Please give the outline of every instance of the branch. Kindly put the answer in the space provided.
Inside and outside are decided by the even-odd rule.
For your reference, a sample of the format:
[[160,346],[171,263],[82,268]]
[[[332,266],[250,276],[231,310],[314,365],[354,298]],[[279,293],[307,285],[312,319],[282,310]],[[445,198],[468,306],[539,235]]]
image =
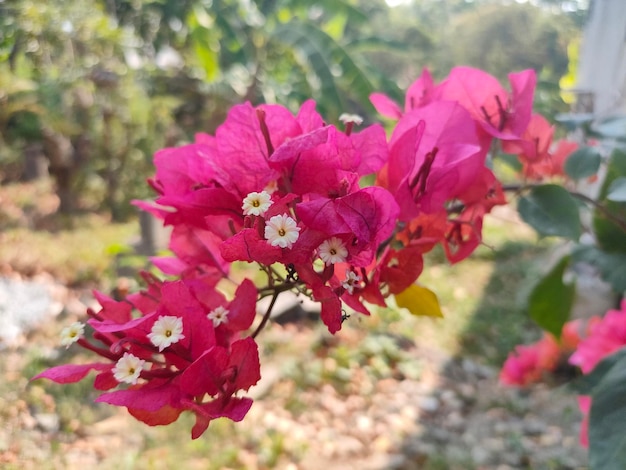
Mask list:
[[267,310],[265,313],[261,322],[251,336],[252,339],[256,338],[256,337],[265,326],[269,319],[273,308],[280,292],[277,289],[272,296],[272,298]]

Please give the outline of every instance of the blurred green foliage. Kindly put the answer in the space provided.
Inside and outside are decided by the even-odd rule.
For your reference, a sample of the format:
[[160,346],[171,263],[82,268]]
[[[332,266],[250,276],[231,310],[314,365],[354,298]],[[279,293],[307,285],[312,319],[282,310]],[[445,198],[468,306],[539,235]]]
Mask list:
[[44,161],[55,182],[61,212],[107,209],[117,221],[131,214],[130,200],[150,196],[145,180],[152,172],[152,155],[157,149],[191,140],[197,131],[214,132],[231,105],[241,101],[282,103],[295,111],[305,99],[314,98],[321,113],[332,123],[344,112],[359,113],[368,121],[378,119],[368,99],[370,92],[381,91],[401,101],[402,91],[428,65],[438,77],[445,75],[451,66],[462,64],[480,67],[502,78],[506,71],[532,67],[539,71],[543,84],[538,94],[545,108],[563,111],[557,83],[567,68],[567,43],[580,32],[578,19],[584,8],[564,9],[565,2],[543,0],[539,6],[510,5],[494,0],[412,1],[391,9],[384,0],[100,0],[0,0],[0,183],[34,177],[32,161]]

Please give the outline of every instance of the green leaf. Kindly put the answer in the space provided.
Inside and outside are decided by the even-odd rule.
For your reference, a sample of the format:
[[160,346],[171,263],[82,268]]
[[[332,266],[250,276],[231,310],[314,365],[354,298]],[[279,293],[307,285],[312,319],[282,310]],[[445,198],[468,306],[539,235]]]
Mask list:
[[626,231],[618,224],[606,216],[605,212],[609,213],[615,218],[626,221],[626,202],[614,201],[608,198],[613,182],[622,178],[626,177],[626,153],[621,150],[615,150],[612,154],[608,165],[605,180],[601,189],[598,201],[604,208],[603,211],[594,206],[593,215],[593,227],[599,247],[608,252],[615,252],[626,253]]
[[408,309],[411,314],[417,316],[443,317],[443,315],[436,294],[427,288],[413,283],[409,288],[400,293],[395,295],[396,302],[399,307]]
[[578,240],[581,234],[581,227],[578,206],[575,200],[563,187],[551,184],[534,187],[527,196],[520,198],[518,205],[518,211],[523,220],[530,225],[542,236],[559,236],[574,240]]
[[599,123],[592,126],[592,129],[599,134],[605,137],[618,139],[626,137],[626,116],[616,116],[604,120]]
[[608,356],[595,366],[591,372],[576,379],[568,385],[569,387],[579,394],[586,395],[591,395],[596,387],[598,386],[615,365],[626,359],[626,348],[622,348],[615,353]]
[[328,35],[335,40],[339,40],[343,37],[346,24],[347,20],[347,16],[343,14],[337,14],[332,17],[323,27],[324,32]]
[[107,255],[114,256],[124,254],[128,254],[133,252],[133,249],[127,245],[126,245],[119,243],[113,243],[105,248],[105,252]]
[[626,419],[626,358],[621,357],[593,391],[589,423],[589,453],[590,465],[591,469],[612,470],[623,470],[626,466]]
[[595,175],[598,171],[601,161],[601,156],[596,148],[587,146],[579,149],[570,155],[565,162],[564,169],[567,175],[572,179],[577,180]]
[[596,268],[599,272],[602,279],[610,284],[615,292],[626,292],[626,254],[616,252],[608,253],[596,247],[590,246],[579,246],[573,250],[572,257],[575,262],[585,262]]
[[503,154],[498,154],[497,158],[502,162],[512,169],[517,172],[521,172],[523,169],[523,165],[520,161],[517,155],[509,154]]
[[619,177],[610,184],[606,198],[611,201],[620,202],[626,202],[626,177]]
[[569,317],[575,296],[575,284],[565,284],[563,281],[563,275],[570,262],[570,257],[566,256],[534,287],[530,295],[528,305],[529,313],[532,319],[543,329],[551,333],[556,337],[560,337],[563,326]]

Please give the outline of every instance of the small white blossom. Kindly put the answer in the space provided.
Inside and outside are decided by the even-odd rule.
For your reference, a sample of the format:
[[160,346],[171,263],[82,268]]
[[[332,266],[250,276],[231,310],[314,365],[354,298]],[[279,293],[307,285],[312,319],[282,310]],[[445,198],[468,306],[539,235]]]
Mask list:
[[361,277],[356,274],[356,273],[352,271],[348,271],[346,275],[346,279],[342,282],[342,286],[351,296],[354,292],[354,289],[360,287]]
[[293,245],[297,240],[299,236],[300,227],[298,227],[296,221],[286,214],[272,216],[266,225],[264,235],[266,240],[273,246],[278,246],[282,248],[292,248]]
[[353,123],[357,125],[361,125],[364,119],[360,116],[355,114],[344,113],[339,116],[339,120],[345,124],[346,123]]
[[222,306],[219,306],[213,310],[207,315],[210,320],[212,320],[214,327],[218,327],[220,324],[228,322],[228,315],[229,311]]
[[337,237],[333,237],[328,240],[325,240],[318,248],[319,255],[322,260],[327,265],[338,263],[345,261],[348,255],[348,251],[343,241]]
[[61,332],[61,345],[66,346],[68,349],[70,345],[78,341],[84,334],[85,324],[81,322],[75,322],[70,325],[64,328]]
[[182,334],[183,328],[182,318],[175,316],[160,316],[151,329],[151,333],[147,335],[153,345],[158,347],[160,351],[186,337]]
[[251,192],[244,198],[242,207],[244,215],[250,215],[261,216],[265,214],[265,213],[273,203],[270,195],[266,190],[259,192]]
[[131,384],[136,384],[144,365],[145,361],[137,357],[130,353],[126,352],[117,362],[112,371],[116,380],[121,383],[124,382]]

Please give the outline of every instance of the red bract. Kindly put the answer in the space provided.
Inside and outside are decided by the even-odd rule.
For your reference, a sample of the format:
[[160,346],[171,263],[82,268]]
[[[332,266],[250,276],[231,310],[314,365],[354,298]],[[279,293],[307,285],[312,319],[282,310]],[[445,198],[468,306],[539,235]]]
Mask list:
[[523,166],[522,175],[528,179],[539,180],[554,177],[566,177],[564,166],[565,162],[570,155],[578,149],[579,145],[575,142],[564,140],[560,140],[551,146],[552,148],[544,154],[544,158],[534,162],[525,161],[522,157]]
[[545,159],[552,141],[554,131],[554,127],[541,115],[533,114],[527,127],[523,133],[520,139],[503,142],[503,151],[509,153],[518,154],[520,158],[523,162],[534,163]]

